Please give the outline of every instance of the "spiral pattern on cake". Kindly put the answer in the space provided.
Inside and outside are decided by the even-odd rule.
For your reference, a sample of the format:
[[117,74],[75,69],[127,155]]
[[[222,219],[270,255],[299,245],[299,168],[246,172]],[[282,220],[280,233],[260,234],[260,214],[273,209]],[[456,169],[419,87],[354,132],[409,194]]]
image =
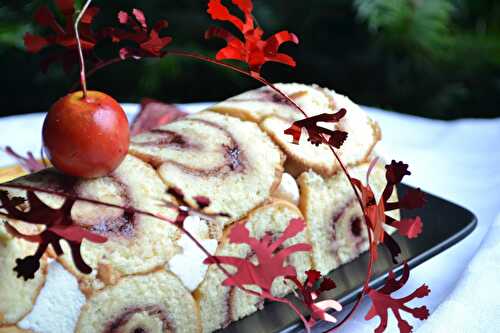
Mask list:
[[203,196],[210,198],[210,204],[204,211],[212,213],[226,213],[231,216],[226,222],[234,221],[242,217],[252,209],[266,200],[278,184],[283,168],[284,156],[270,138],[253,123],[211,112],[201,112],[133,138],[129,152],[155,166],[163,180],[169,187],[182,189],[186,201],[194,207],[198,206],[193,198]]
[[100,291],[91,297],[83,308],[78,322],[76,332],[83,333],[135,333],[139,332],[148,333],[195,333],[201,331],[198,308],[192,296],[184,287],[174,274],[164,271],[159,271],[148,274],[126,277],[121,280],[115,285]]

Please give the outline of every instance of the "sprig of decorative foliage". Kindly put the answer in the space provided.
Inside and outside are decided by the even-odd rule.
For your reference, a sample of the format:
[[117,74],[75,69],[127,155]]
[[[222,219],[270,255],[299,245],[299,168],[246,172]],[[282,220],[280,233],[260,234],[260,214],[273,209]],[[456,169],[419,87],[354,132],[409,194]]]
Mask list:
[[413,327],[405,320],[401,316],[401,311],[409,313],[414,317],[421,320],[427,319],[429,315],[429,311],[426,306],[411,308],[406,304],[416,298],[422,298],[430,294],[430,288],[424,284],[409,295],[401,298],[395,298],[390,295],[400,289],[408,282],[410,271],[409,267],[406,262],[403,267],[403,272],[401,278],[397,280],[393,271],[390,272],[384,286],[379,290],[369,288],[368,295],[372,302],[372,305],[365,317],[366,320],[370,320],[376,316],[380,317],[380,325],[375,329],[375,333],[381,333],[385,331],[388,323],[388,312],[391,310],[398,322],[398,327],[401,333],[408,333],[412,332]]
[[255,253],[258,260],[257,264],[245,258],[225,256],[212,256],[204,260],[205,264],[213,264],[217,263],[235,266],[238,272],[224,280],[223,285],[230,286],[239,285],[255,285],[260,287],[263,295],[269,295],[273,281],[279,277],[296,276],[296,271],[294,266],[284,264],[287,258],[294,253],[304,251],[310,251],[312,248],[310,244],[300,243],[292,245],[283,249],[278,249],[286,240],[291,238],[304,230],[306,226],[305,222],[300,219],[292,219],[287,227],[276,241],[273,241],[271,235],[266,235],[262,239],[258,239],[251,237],[249,231],[243,223],[239,223],[232,227],[229,237],[230,242],[236,244],[247,244]]
[[208,39],[215,37],[223,39],[227,42],[227,46],[220,50],[216,56],[216,60],[232,59],[241,61],[247,64],[251,72],[260,73],[262,66],[267,62],[278,62],[293,67],[297,66],[293,58],[286,54],[277,52],[283,43],[290,42],[297,44],[299,43],[298,37],[294,34],[287,31],[283,31],[276,33],[267,39],[263,40],[264,31],[259,27],[255,26],[253,14],[253,3],[249,0],[233,0],[232,2],[244,13],[245,21],[230,13],[229,9],[223,4],[221,0],[210,0],[207,11],[213,20],[226,21],[232,23],[242,34],[243,40],[236,37],[226,29],[218,27],[212,27],[207,30],[204,37]]

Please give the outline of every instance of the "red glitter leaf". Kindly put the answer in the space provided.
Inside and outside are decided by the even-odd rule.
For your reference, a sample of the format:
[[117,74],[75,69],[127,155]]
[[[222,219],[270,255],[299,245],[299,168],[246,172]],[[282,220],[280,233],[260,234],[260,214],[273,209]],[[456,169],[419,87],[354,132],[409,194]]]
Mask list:
[[143,99],[141,103],[141,110],[132,122],[130,131],[132,136],[145,132],[169,123],[187,115],[188,114],[171,104],[167,104],[151,99]]
[[416,218],[402,219],[399,221],[394,221],[391,225],[391,226],[396,227],[401,235],[404,236],[408,237],[410,239],[418,237],[418,236],[422,231],[423,224],[420,217],[417,216]]
[[309,310],[311,314],[308,325],[312,327],[317,320],[324,320],[332,322],[336,322],[336,318],[328,314],[328,310],[333,309],[339,312],[342,308],[341,304],[333,300],[327,300],[316,302],[315,301],[321,294],[323,292],[336,288],[335,282],[329,278],[323,278],[318,288],[317,283],[321,278],[321,273],[315,270],[309,270],[305,272],[307,277],[306,281],[302,284],[296,276],[288,276],[287,279],[291,281],[296,285],[300,300]]
[[244,223],[239,223],[233,226],[229,235],[229,239],[231,243],[240,244],[248,244],[255,253],[258,260],[256,264],[247,259],[243,258],[226,256],[214,256],[206,258],[204,264],[221,264],[235,266],[238,272],[224,280],[223,285],[229,286],[246,285],[256,285],[260,287],[264,295],[269,295],[273,281],[280,276],[285,277],[296,276],[296,272],[294,267],[285,263],[288,257],[295,252],[310,251],[312,247],[308,244],[302,243],[295,244],[279,250],[278,249],[285,241],[303,231],[306,225],[302,219],[291,219],[289,225],[274,243],[271,235],[266,235],[261,240],[250,236],[249,230],[245,227]]
[[92,242],[97,243],[102,243],[106,242],[106,238],[100,235],[92,233],[87,230],[75,225],[63,226],[56,225],[51,227],[51,231],[55,234],[68,241],[76,242],[81,243],[83,239],[87,239]]
[[119,23],[124,24],[126,24],[128,20],[128,13],[123,11],[119,11],[118,16],[117,15]]
[[210,199],[204,196],[196,196],[192,198],[196,201],[196,202],[199,208],[202,209],[203,209],[209,206],[210,204]]
[[340,121],[345,115],[347,111],[342,109],[334,114],[329,114],[325,113],[296,121],[290,127],[283,132],[286,134],[292,136],[294,144],[299,144],[300,138],[302,134],[302,129],[305,128],[308,134],[308,141],[317,146],[323,143],[329,144],[339,149],[346,139],[348,134],[346,132],[338,130],[331,130],[317,125],[318,122],[336,123]]
[[57,6],[64,16],[65,15],[73,15],[74,11],[74,1],[72,0],[55,0],[55,2]]
[[44,38],[40,36],[34,35],[30,33],[26,33],[24,36],[24,43],[26,48],[28,52],[34,53],[38,52],[49,44],[47,40]]
[[[176,187],[171,187],[167,189],[167,193],[171,195],[176,199],[178,206],[177,208],[178,214],[176,218],[175,223],[182,228],[185,220],[189,215],[190,210],[189,205],[186,201],[185,197],[181,189]],[[210,205],[210,199],[204,196],[194,196],[193,199],[197,204],[197,209],[202,210],[206,208]],[[226,217],[230,218],[230,215],[226,213],[210,212],[212,213],[204,213],[198,210],[198,215],[204,215],[209,218],[214,217]]]
[[[28,33],[24,35],[24,43],[28,52],[37,53],[43,49],[50,46],[58,46],[64,49],[44,59],[42,63],[42,68],[45,72],[51,63],[60,62],[66,72],[70,71],[78,62],[77,49],[77,43],[73,24],[74,4],[73,0],[56,0],[55,5],[65,18],[65,24],[64,28],[58,23],[55,17],[48,7],[44,6],[40,7],[36,12],[34,16],[35,22],[43,27],[48,27],[52,30],[53,34],[44,37]],[[89,55],[96,45],[97,40],[102,37],[100,33],[96,33],[90,28],[95,16],[100,10],[96,7],[89,7],[83,16],[79,27],[82,47],[85,55]]]
[[403,269],[402,277],[397,281],[395,275],[391,270],[383,288],[378,291],[374,289],[369,288],[368,295],[372,302],[372,306],[365,317],[366,320],[369,320],[376,316],[380,317],[380,325],[375,329],[375,333],[380,333],[386,330],[388,322],[388,313],[390,309],[393,312],[398,322],[398,326],[401,333],[408,333],[412,332],[413,327],[401,317],[401,311],[407,312],[417,319],[424,320],[428,318],[429,312],[426,306],[411,308],[405,304],[416,298],[422,298],[430,294],[430,289],[424,284],[408,296],[400,298],[393,298],[390,294],[400,289],[405,285],[409,278],[410,269],[405,262]]
[[185,219],[189,216],[189,212],[188,209],[182,209],[182,208],[178,210],[178,213],[176,217],[175,224],[182,228],[184,224]]
[[177,187],[171,187],[167,189],[167,193],[175,197],[176,200],[181,203],[185,203],[184,196],[184,195],[181,189]]
[[133,14],[136,19],[144,29],[147,29],[146,19],[143,12],[141,10],[137,9],[134,8],[132,12]]
[[328,278],[324,278],[320,285],[320,287],[318,290],[321,292],[331,290],[337,287],[336,286],[336,285],[332,279]]
[[394,185],[400,183],[405,175],[411,175],[411,173],[408,169],[408,164],[404,164],[403,162],[396,162],[393,160],[390,165],[386,165],[386,179],[389,184]]
[[35,12],[34,17],[35,22],[37,22],[40,26],[45,27],[49,27],[55,32],[63,32],[63,30],[59,25],[55,19],[54,15],[53,14],[47,6],[42,6]]
[[422,208],[425,204],[426,201],[423,192],[418,188],[416,189],[409,189],[403,196],[399,201],[399,208],[406,209],[413,209]]
[[[384,229],[384,225],[389,225],[398,229],[399,233],[403,236],[410,238],[415,238],[422,232],[423,224],[420,218],[398,220],[386,215],[387,211],[403,208],[411,209],[421,207],[425,203],[421,190],[411,190],[398,202],[388,202],[397,184],[401,182],[405,175],[411,174],[408,170],[408,165],[401,162],[397,162],[393,160],[390,164],[386,165],[386,184],[382,196],[378,202],[376,200],[370,185],[364,186],[360,180],[356,179],[352,179],[353,184],[360,192],[366,220],[369,227],[373,235],[373,242],[371,255],[376,259],[376,245],[380,243],[384,244],[391,253],[394,264],[400,262],[401,249],[397,243]],[[367,182],[369,182],[369,177],[375,163],[372,164],[367,173]]]
[[[86,28],[90,25],[91,25],[95,17],[100,11],[101,10],[97,7],[89,7],[84,13],[82,17],[80,22],[84,24],[83,27]],[[80,26],[80,29],[82,29],[82,26]]]
[[315,283],[320,279],[321,275],[321,274],[319,271],[315,270],[309,270],[304,273],[306,274],[308,283],[312,284],[311,285]]
[[132,16],[121,10],[118,14],[118,20],[120,24],[128,27],[128,29],[110,28],[105,29],[105,35],[109,37],[116,43],[126,41],[135,43],[137,47],[124,47],[120,49],[119,54],[121,59],[133,58],[138,59],[146,57],[162,57],[166,54],[165,47],[171,43],[172,39],[170,36],[160,36],[160,31],[168,27],[168,22],[165,20],[161,20],[156,23],[151,30],[148,31],[148,26],[143,12],[138,9],[133,9]]
[[24,258],[16,260],[17,265],[14,269],[20,278],[22,276],[25,280],[32,279],[39,268],[39,261],[49,245],[51,245],[57,254],[61,255],[63,252],[59,242],[62,239],[66,240],[70,246],[74,262],[77,268],[84,273],[90,273],[91,269],[84,261],[81,255],[80,250],[81,242],[86,239],[92,242],[99,243],[105,242],[106,238],[88,231],[84,229],[73,221],[71,214],[71,210],[76,200],[72,199],[66,199],[63,205],[58,209],[53,209],[40,200],[33,191],[27,191],[27,202],[30,208],[28,212],[18,209],[19,202],[19,198],[9,198],[7,191],[0,191],[0,201],[2,204],[1,208],[7,212],[4,215],[10,218],[23,221],[29,223],[46,225],[46,227],[43,232],[35,236],[31,235],[24,235],[16,230],[7,223],[8,229],[14,236],[19,237],[31,242],[35,242],[39,243],[35,254]]
[[205,34],[205,39],[214,38],[214,37],[226,40],[227,45],[217,53],[216,58],[218,60],[230,59],[237,60],[244,62],[248,65],[251,72],[260,73],[262,66],[267,62],[279,62],[295,68],[296,63],[293,58],[283,53],[278,53],[279,48],[283,43],[290,42],[297,44],[299,43],[298,37],[294,34],[287,31],[282,31],[273,35],[266,40],[262,39],[264,32],[260,27],[255,27],[253,15],[253,5],[251,0],[232,0],[233,4],[237,6],[244,14],[245,21],[230,13],[229,9],[219,0],[210,0],[207,11],[214,20],[231,22],[242,34],[244,40],[240,40],[228,31],[222,28],[209,28]]
[[19,164],[23,167],[22,168],[31,173],[39,171],[46,168],[46,165],[45,165],[37,160],[31,152],[27,152],[27,157],[24,157],[14,151],[10,146],[6,146],[4,149],[5,152],[16,160],[18,164]]

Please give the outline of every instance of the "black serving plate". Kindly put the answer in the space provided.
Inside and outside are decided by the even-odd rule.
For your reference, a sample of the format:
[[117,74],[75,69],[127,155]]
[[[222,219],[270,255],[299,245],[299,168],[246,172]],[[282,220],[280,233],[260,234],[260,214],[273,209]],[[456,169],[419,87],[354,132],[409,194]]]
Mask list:
[[[417,238],[411,240],[394,234],[395,239],[401,247],[403,256],[407,261],[410,267],[414,267],[445,250],[463,239],[473,231],[477,224],[477,219],[473,213],[464,208],[436,196],[426,193],[427,202],[424,208],[407,212],[402,212],[403,217],[420,216],[424,223],[423,233]],[[304,327],[293,311],[286,305],[279,303],[266,303],[264,309],[232,324],[218,332],[223,333],[251,333],[300,332]],[[368,253],[364,253],[357,259],[334,270],[328,275],[336,282],[337,288],[323,295],[322,298],[332,298],[337,300],[345,306],[354,301],[361,290],[366,274],[369,257]],[[380,249],[378,259],[374,266],[373,275],[370,286],[374,288],[380,287],[384,282],[387,275],[392,266],[392,261],[386,249]],[[405,192],[410,186],[402,185],[397,188],[400,194]],[[398,276],[401,272],[401,265],[393,270]]]

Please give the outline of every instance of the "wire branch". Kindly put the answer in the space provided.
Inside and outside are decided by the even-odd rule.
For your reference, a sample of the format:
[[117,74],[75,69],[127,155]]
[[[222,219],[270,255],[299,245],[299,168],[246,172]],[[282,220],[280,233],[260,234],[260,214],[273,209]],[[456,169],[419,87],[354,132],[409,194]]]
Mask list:
[[87,0],[87,1],[79,13],[74,23],[74,27],[75,35],[77,43],[79,57],[80,63],[80,79],[83,92],[83,98],[87,98],[87,90],[85,72],[85,63],[83,55],[83,53],[78,27],[81,20],[87,9],[90,5],[92,1],[93,0]]

